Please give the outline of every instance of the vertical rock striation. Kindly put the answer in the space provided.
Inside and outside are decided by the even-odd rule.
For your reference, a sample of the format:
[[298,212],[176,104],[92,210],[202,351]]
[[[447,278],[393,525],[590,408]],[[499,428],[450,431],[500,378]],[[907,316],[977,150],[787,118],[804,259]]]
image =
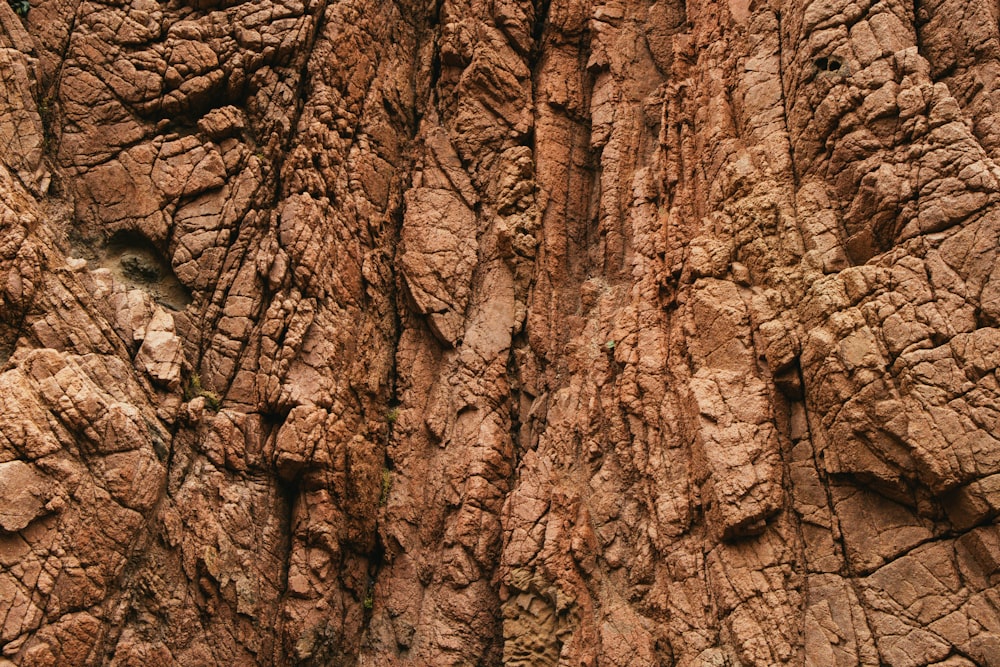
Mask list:
[[24,18],[0,2],[0,592],[0,665],[137,665],[679,665],[1000,665],[1000,161],[1000,15],[982,0],[848,2],[844,0],[392,0],[35,1]]

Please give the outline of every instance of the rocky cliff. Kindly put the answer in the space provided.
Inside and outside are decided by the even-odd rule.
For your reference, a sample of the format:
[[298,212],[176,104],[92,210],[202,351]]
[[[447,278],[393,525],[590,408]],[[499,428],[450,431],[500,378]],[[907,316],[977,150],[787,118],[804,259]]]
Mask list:
[[990,0],[223,0],[33,0],[0,8],[0,666],[319,665],[839,666],[1000,665],[1000,28],[1000,8]]

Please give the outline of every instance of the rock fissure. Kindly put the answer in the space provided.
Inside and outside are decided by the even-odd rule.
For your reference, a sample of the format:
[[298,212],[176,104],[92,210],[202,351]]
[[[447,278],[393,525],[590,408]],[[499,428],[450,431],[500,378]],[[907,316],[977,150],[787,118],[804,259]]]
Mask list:
[[383,3],[268,0],[94,6],[54,0],[34,6],[23,22],[0,2],[0,351],[0,652],[15,665],[251,664],[918,665],[992,664],[1000,653],[1000,609],[996,601],[1000,460],[997,438],[998,187],[995,77],[1000,55],[995,9],[978,0],[858,5],[832,0],[751,3],[471,0]]

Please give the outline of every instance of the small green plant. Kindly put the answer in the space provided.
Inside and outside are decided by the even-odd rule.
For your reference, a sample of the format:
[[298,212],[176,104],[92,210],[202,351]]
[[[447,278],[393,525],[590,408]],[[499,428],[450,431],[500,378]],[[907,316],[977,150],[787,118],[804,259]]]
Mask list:
[[30,9],[30,0],[8,0],[8,3],[16,14],[22,17],[26,17]]
[[616,342],[614,340],[610,340],[605,343],[605,349],[609,351],[613,351],[614,350],[616,346]]
[[205,399],[206,406],[211,410],[216,412],[220,409],[221,403],[220,397],[214,392],[203,388],[199,374],[193,373],[188,379],[184,392],[184,401],[190,401],[197,397],[201,397]]
[[367,611],[372,610],[374,605],[374,598],[375,580],[370,574],[367,579],[365,596],[363,600],[363,608]]
[[379,505],[383,507],[387,504],[392,484],[391,473],[388,468],[382,468],[381,475],[381,490],[380,494]]
[[207,407],[214,412],[218,412],[221,406],[221,399],[216,393],[209,391],[204,391],[199,395],[205,398]]
[[395,423],[398,419],[400,411],[398,407],[393,407],[387,412],[386,416],[387,422],[391,425]]
[[199,374],[194,374],[190,375],[184,388],[184,398],[185,402],[189,401],[196,397],[202,388]]

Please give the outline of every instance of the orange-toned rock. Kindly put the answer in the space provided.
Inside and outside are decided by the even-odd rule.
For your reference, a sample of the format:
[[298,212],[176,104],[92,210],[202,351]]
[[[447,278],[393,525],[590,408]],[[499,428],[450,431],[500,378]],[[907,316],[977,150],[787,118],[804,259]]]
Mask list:
[[838,0],[653,0],[231,1],[94,3],[35,0],[24,17],[0,5],[0,665],[680,665],[1000,665],[1000,164],[1000,39],[995,6],[981,0],[861,3]]

